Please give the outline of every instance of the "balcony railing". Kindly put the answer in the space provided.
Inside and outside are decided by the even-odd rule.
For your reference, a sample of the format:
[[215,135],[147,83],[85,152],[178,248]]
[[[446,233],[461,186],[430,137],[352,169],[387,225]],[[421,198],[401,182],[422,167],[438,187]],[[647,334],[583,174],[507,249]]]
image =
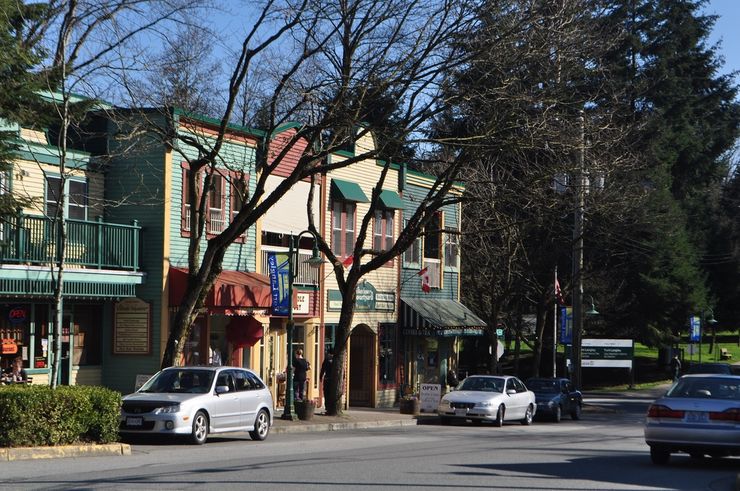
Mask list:
[[[88,221],[67,219],[66,264],[102,269],[112,269],[136,271],[139,269],[139,244],[141,227],[134,221],[133,225],[106,223],[99,219],[95,221]],[[19,214],[5,218],[0,226],[0,261],[5,264],[52,264],[58,256],[58,246],[59,228],[57,223],[45,217]]]
[[[312,253],[299,251],[297,274],[293,284],[300,285],[304,285],[319,286],[319,268],[313,268],[304,262],[312,257]],[[262,266],[262,273],[269,276],[268,257],[268,252],[282,252],[287,254],[287,249],[281,249],[267,250],[263,249],[261,254]]]

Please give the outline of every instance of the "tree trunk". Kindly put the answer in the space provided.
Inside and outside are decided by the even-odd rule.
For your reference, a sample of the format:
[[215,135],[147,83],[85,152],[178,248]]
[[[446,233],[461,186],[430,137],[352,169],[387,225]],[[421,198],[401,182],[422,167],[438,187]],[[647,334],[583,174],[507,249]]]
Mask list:
[[335,336],[334,357],[334,362],[332,365],[332,372],[328,387],[328,393],[325,394],[326,400],[326,414],[334,416],[341,415],[343,411],[341,401],[345,385],[344,378],[348,361],[347,350],[347,344],[351,335],[356,293],[357,280],[355,278],[351,283],[348,278],[343,295],[342,309]]
[[532,375],[534,377],[539,377],[540,373],[540,368],[542,356],[543,339],[547,315],[546,317],[548,303],[545,301],[540,301],[537,305],[535,339],[534,354],[533,358]]

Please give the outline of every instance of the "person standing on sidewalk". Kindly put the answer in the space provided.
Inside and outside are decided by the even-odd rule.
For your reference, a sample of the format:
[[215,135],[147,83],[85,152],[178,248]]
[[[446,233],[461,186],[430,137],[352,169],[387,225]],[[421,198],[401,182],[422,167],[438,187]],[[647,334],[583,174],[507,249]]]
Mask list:
[[309,363],[303,356],[303,350],[298,348],[295,352],[295,356],[293,360],[294,374],[295,401],[300,401],[304,400],[307,376],[307,371],[311,369]]
[[320,373],[320,381],[322,382],[324,398],[324,405],[326,405],[326,395],[329,389],[329,383],[331,379],[332,375],[333,360],[334,354],[333,348],[329,348],[324,359],[321,366]]
[[676,353],[670,362],[670,366],[674,382],[677,381],[681,374],[681,361]]

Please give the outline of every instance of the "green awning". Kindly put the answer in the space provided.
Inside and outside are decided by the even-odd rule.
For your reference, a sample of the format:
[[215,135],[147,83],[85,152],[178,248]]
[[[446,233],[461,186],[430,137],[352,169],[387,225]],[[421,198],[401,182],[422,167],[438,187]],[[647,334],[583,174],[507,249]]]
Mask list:
[[399,195],[395,192],[388,190],[383,190],[380,194],[379,198],[381,206],[386,209],[403,209],[403,203]]
[[369,200],[364,193],[358,184],[353,182],[336,179],[332,179],[331,184],[331,193],[332,199],[336,200],[367,203]]
[[449,299],[419,298],[408,298],[402,297],[402,319],[401,326],[405,335],[440,336],[483,336],[486,323],[460,302]]

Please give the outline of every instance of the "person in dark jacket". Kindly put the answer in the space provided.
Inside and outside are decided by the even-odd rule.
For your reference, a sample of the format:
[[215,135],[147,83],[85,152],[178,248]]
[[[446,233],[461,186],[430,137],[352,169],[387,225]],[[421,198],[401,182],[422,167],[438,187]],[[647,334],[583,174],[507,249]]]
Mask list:
[[310,364],[303,356],[303,349],[297,349],[293,360],[294,374],[294,383],[295,401],[301,401],[304,399],[306,386],[307,375],[307,371],[310,370]]
[[320,371],[320,379],[323,385],[324,403],[326,406],[326,395],[329,390],[329,384],[331,380],[333,364],[334,352],[331,347],[327,352],[323,362],[322,363]]
[[670,362],[670,366],[673,378],[673,381],[677,381],[681,374],[681,362],[678,356],[679,355],[674,355]]

